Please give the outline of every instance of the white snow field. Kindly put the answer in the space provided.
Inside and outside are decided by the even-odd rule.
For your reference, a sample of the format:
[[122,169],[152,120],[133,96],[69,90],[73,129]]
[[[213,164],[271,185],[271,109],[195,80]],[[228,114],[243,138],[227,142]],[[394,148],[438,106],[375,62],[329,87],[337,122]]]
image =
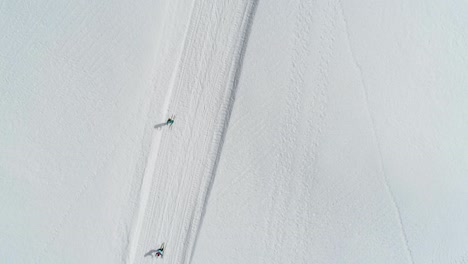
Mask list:
[[[185,0],[101,1],[85,3],[74,1],[7,1],[0,4],[0,202],[0,263],[396,263],[468,263],[468,57],[468,2],[464,1],[276,0]],[[154,258],[148,254],[165,241],[165,258]],[[173,113],[177,117],[171,130],[164,123]]]
[[[152,104],[153,99],[166,94],[163,89],[155,89],[155,85],[163,83],[164,79],[157,79],[159,74],[168,76],[165,69],[171,66],[165,55],[180,49],[187,21],[183,19],[185,9],[170,1],[142,0],[136,4],[132,1],[1,1],[0,10],[0,162],[0,263],[124,263],[128,250],[131,229],[134,216],[137,212],[138,196],[154,123],[153,117],[160,106]],[[162,36],[167,36],[168,41],[162,41]]]
[[191,263],[468,263],[468,15],[468,1],[347,1],[327,0],[295,1],[259,1],[244,61],[237,94],[218,168]]

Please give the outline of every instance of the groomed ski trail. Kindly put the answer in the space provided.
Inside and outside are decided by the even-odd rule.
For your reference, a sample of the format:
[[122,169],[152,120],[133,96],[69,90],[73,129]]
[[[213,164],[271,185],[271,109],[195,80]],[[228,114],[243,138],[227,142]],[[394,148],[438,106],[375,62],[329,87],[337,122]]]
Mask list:
[[258,0],[222,1],[211,1],[195,0],[181,57],[177,65],[172,84],[168,89],[165,107],[166,114],[175,113],[178,117],[171,132],[165,128],[154,133],[141,190],[138,216],[129,249],[128,263],[152,263],[151,258],[145,258],[144,254],[158,243],[165,242],[172,245],[165,250],[164,263],[189,263],[194,247],[207,196],[215,174],[235,94],[238,79],[241,69],[242,60],[256,6]]

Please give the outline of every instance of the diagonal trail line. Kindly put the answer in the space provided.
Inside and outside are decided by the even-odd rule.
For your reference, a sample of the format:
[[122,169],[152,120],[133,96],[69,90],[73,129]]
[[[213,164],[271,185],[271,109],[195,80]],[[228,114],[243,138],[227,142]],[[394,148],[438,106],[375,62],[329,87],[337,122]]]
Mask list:
[[219,119],[224,121],[217,130],[221,131],[218,139],[214,141],[220,142],[214,146],[212,151],[216,157],[208,174],[210,178],[203,182],[205,186],[202,187],[198,197],[198,211],[194,213],[193,219],[191,225],[191,231],[189,240],[192,244],[189,244],[188,252],[185,256],[189,258],[187,264],[191,262],[196,245],[196,243],[206,210],[207,203],[213,185],[224,143],[226,134],[229,124],[230,118],[235,100],[235,98],[242,69],[243,62],[255,14],[258,4],[258,0],[252,0],[246,7],[244,11],[243,25],[241,27],[240,39],[238,44],[235,48],[235,53],[237,49],[236,59],[233,62],[231,68],[231,80],[227,83],[228,88],[224,103],[223,110],[220,114],[221,116]]
[[142,256],[158,242],[166,242],[168,246],[164,261],[168,263],[190,263],[207,198],[216,170],[234,98],[246,45],[257,1],[251,0],[242,0],[238,1],[222,0],[214,2],[201,0],[195,0],[192,8],[190,20],[181,57],[175,71],[172,85],[164,108],[178,115],[174,129],[170,132],[154,134],[150,156],[145,172],[137,223],[131,242],[129,263],[151,263]]
[[[155,132],[152,137],[150,152],[148,156],[147,164],[145,168],[143,179],[140,190],[140,195],[139,208],[137,214],[138,214],[130,243],[128,247],[128,254],[126,258],[126,263],[132,263],[135,257],[137,244],[141,233],[141,230],[149,196],[151,191],[150,188],[152,184],[153,175],[155,168],[155,163],[160,145],[161,137],[161,133]],[[185,55],[186,47],[190,45],[188,36],[189,32],[188,28],[185,33],[183,49],[174,71],[173,71],[171,83],[165,99],[163,109],[165,112],[164,116],[168,116],[170,102],[173,95],[178,71],[179,67],[182,73],[184,69],[182,64],[181,66],[182,59]],[[190,15],[192,20],[194,13],[195,0],[192,4]]]

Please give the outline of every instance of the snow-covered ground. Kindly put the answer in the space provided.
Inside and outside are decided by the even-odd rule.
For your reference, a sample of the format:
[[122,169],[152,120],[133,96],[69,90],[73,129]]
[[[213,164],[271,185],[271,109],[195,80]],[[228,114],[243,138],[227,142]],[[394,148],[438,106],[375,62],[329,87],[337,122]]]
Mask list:
[[[131,2],[122,0],[91,3],[50,1],[45,3],[10,1],[0,4],[0,150],[0,263],[468,263],[468,78],[468,4],[464,1],[421,1],[257,0],[164,0]],[[167,242],[164,260],[144,255],[163,242]],[[171,113],[177,115],[172,131],[162,124]]]
[[121,263],[126,251],[146,157],[143,141],[154,86],[155,70],[161,47],[160,35],[164,28],[166,3],[159,1],[142,1],[137,5],[131,1],[97,1],[93,2],[73,1],[3,1],[0,6],[0,139],[0,263]]
[[207,192],[214,177],[227,124],[232,107],[233,97],[237,83],[247,35],[250,28],[252,15],[255,8],[255,2],[245,1],[195,1],[192,7],[188,29],[184,39],[184,45],[170,84],[163,110],[167,116],[176,115],[175,122],[172,129],[163,128],[154,130],[150,153],[144,177],[138,216],[135,225],[129,257],[130,263],[151,263],[155,260],[147,255],[160,243],[166,242],[166,249],[165,263],[189,263],[192,250],[194,245],[206,199]]
[[197,263],[468,263],[468,78],[468,6],[466,1],[296,1],[260,1],[247,48],[237,95],[223,150],[192,262]]

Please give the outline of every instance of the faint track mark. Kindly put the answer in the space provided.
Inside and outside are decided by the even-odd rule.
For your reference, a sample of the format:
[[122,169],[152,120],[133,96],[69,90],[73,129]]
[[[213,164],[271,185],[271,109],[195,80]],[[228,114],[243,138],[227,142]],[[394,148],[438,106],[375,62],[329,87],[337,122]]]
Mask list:
[[342,20],[345,25],[346,35],[349,48],[355,66],[359,72],[361,84],[368,114],[369,115],[374,139],[376,141],[379,157],[379,165],[382,172],[382,177],[384,181],[385,187],[390,197],[391,202],[395,210],[397,216],[399,227],[401,231],[404,242],[405,249],[407,252],[410,262],[414,264],[413,254],[410,248],[406,232],[402,221],[400,209],[396,201],[395,196],[393,192],[390,187],[386,173],[382,151],[381,144],[376,131],[375,119],[370,110],[369,99],[367,88],[365,81],[362,67],[359,63],[353,49],[349,32],[349,27],[348,22],[344,13],[344,9],[341,0],[339,0],[339,6],[341,13]]

